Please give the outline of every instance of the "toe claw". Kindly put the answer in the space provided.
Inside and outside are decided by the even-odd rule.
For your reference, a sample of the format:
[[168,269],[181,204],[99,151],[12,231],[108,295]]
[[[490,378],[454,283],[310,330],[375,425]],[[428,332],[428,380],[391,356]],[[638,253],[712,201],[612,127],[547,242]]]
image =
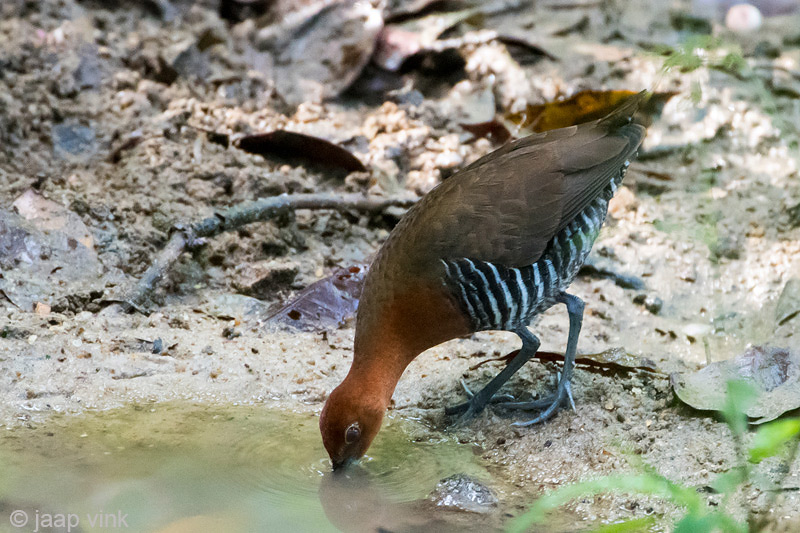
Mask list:
[[571,389],[571,383],[567,382],[564,387],[566,391],[566,394],[570,404],[573,411],[573,412],[577,412]]
[[492,398],[491,402],[499,404],[507,403],[517,401],[513,395],[506,393],[501,394],[497,394]]
[[463,378],[461,380],[460,378],[460,383],[463,389],[466,394],[470,399],[474,397],[474,393],[471,391],[466,382]]

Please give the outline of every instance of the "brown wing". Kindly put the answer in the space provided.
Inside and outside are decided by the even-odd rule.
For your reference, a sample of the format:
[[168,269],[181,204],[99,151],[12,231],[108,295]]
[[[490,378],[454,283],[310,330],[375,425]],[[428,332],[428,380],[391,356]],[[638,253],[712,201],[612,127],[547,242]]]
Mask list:
[[598,121],[530,136],[511,143],[473,163],[435,188],[412,209],[395,230],[381,253],[382,259],[392,255],[391,264],[406,271],[429,267],[439,259],[465,257],[516,267],[528,265],[538,260],[550,239],[594,200],[633,155],[644,137],[644,128],[629,121],[643,95],[631,99],[607,117]]

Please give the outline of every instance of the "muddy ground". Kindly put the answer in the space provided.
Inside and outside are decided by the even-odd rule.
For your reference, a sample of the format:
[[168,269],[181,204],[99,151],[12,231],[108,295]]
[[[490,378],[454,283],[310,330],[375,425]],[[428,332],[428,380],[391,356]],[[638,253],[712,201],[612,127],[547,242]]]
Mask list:
[[[676,46],[687,38],[689,2],[516,3],[482,18],[483,27],[525,37],[556,57],[519,63],[500,41],[479,39],[458,47],[465,64],[458,75],[409,77],[411,83],[389,95],[359,94],[292,105],[244,45],[257,29],[252,19],[234,26],[219,17],[214,2],[176,3],[174,19],[147,2],[110,10],[98,2],[63,1],[5,2],[0,7],[0,208],[12,213],[12,203],[30,189],[72,212],[88,228],[90,261],[98,276],[27,300],[22,296],[0,299],[0,421],[9,429],[45,425],[51,413],[106,409],[132,403],[183,400],[219,405],[272,406],[318,414],[329,391],[345,376],[351,359],[353,324],[325,332],[271,332],[247,313],[251,306],[275,305],[337,268],[367,262],[397,221],[400,209],[369,215],[345,210],[303,211],[214,238],[175,265],[143,313],[126,314],[106,303],[126,284],[140,276],[166,242],[171,224],[191,222],[236,203],[274,194],[331,191],[398,195],[405,189],[420,194],[497,145],[465,132],[460,125],[488,93],[501,114],[587,89],[657,89],[677,92],[650,130],[643,158],[632,166],[592,255],[606,267],[644,279],[646,290],[621,288],[611,280],[580,276],[572,288],[587,304],[578,353],[593,354],[614,347],[654,361],[663,373],[576,371],[574,384],[577,413],[566,409],[546,424],[518,430],[509,423],[526,417],[491,409],[453,437],[472,443],[496,479],[502,512],[517,514],[541,492],[574,481],[628,469],[628,454],[635,454],[662,474],[700,490],[735,463],[727,426],[676,401],[666,375],[736,356],[749,344],[769,343],[798,349],[798,317],[776,325],[775,304],[788,278],[800,275],[800,232],[798,162],[800,21],[795,14],[767,18],[758,33],[733,34],[712,16],[712,28],[729,48],[739,46],[747,64],[734,74],[705,66],[689,73],[661,71],[663,61],[654,44]],[[460,378],[477,387],[499,371],[499,362],[468,370],[483,358],[503,355],[518,347],[514,335],[489,332],[449,342],[426,352],[410,366],[394,395],[391,417],[423,420],[431,437],[449,429],[442,407],[463,400]],[[266,132],[278,127],[320,136],[350,148],[368,169],[350,174],[248,154],[205,134]],[[669,520],[677,511],[662,502],[634,496],[603,496],[572,503],[569,511],[586,524],[655,514]],[[783,482],[785,489],[774,501],[755,486],[740,496],[760,512],[779,518],[785,531],[800,526],[800,465],[794,464]],[[568,327],[565,310],[555,307],[531,325],[545,350],[563,352]],[[506,389],[518,397],[553,386],[556,367],[533,362],[521,370]],[[171,79],[164,66],[205,34],[217,40]]]

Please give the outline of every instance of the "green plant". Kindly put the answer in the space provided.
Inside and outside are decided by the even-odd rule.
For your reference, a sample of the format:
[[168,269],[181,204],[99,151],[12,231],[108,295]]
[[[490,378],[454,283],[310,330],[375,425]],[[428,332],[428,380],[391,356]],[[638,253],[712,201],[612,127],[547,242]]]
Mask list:
[[747,66],[740,47],[735,44],[723,42],[720,38],[708,35],[693,35],[677,46],[659,45],[654,48],[653,52],[665,58],[663,65],[664,70],[678,69],[681,73],[691,72],[703,66],[725,72],[738,77]]
[[[701,533],[715,531],[742,533],[759,530],[762,524],[757,524],[751,511],[746,521],[738,520],[727,508],[733,494],[744,484],[752,482],[754,465],[767,458],[787,453],[786,459],[790,465],[797,454],[800,438],[800,418],[788,418],[764,424],[758,429],[747,448],[744,443],[748,430],[747,409],[754,402],[756,395],[753,388],[744,381],[730,381],[728,385],[727,403],[720,413],[731,430],[734,447],[740,464],[716,477],[711,488],[723,496],[719,506],[710,507],[703,496],[691,487],[674,482],[659,474],[643,463],[639,467],[640,473],[620,474],[564,486],[539,498],[530,510],[512,521],[508,530],[512,533],[528,531],[534,524],[544,523],[547,513],[576,498],[611,492],[632,493],[659,497],[685,509],[685,513],[677,522],[674,529],[676,533]],[[594,530],[598,532],[618,532],[646,530],[654,524],[654,518],[650,517],[610,525]]]

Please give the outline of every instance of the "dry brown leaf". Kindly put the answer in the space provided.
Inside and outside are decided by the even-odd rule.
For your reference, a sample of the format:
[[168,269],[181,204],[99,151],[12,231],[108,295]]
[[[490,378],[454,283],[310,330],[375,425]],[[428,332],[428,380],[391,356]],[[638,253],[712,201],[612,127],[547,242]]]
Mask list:
[[264,320],[267,326],[286,327],[308,331],[321,331],[340,326],[348,318],[354,314],[357,308],[363,283],[367,270],[366,265],[358,265],[338,270],[331,275],[310,285],[289,302]]
[[280,157],[289,160],[302,161],[317,164],[325,168],[340,169],[349,172],[362,172],[367,170],[364,164],[345,148],[321,138],[294,132],[282,130],[277,130],[272,132],[245,136],[234,144],[239,148],[250,153],[266,156]]
[[279,24],[260,30],[256,38],[257,47],[271,55],[272,63],[270,75],[274,82],[277,90],[287,104],[293,107],[305,102],[318,102],[337,96],[353,83],[373,55],[377,37],[383,26],[383,19],[380,11],[369,3],[355,0],[341,0],[334,2],[321,2],[291,13]]
[[[105,282],[102,267],[93,248],[86,247],[78,239],[85,241],[88,233],[82,223],[73,226],[70,222],[75,213],[66,213],[64,208],[56,209],[52,202],[45,200],[40,203],[36,197],[26,193],[19,205],[32,219],[28,220],[17,214],[0,208],[0,290],[13,304],[26,311],[34,311],[37,302],[55,307],[56,303],[64,304],[64,297],[77,294],[87,295],[96,292],[102,293]],[[35,209],[44,205],[45,209]]]
[[40,231],[58,231],[73,239],[87,248],[92,249],[94,244],[92,236],[77,214],[67,209],[61,205],[45,198],[30,188],[14,201],[12,205],[23,218],[30,222]]
[[758,393],[757,401],[745,412],[749,417],[757,419],[754,423],[763,423],[774,419],[788,411],[800,408],[800,354],[787,349],[769,346],[752,346],[739,356],[729,360],[713,363],[694,373],[686,375],[674,374],[670,376],[676,395],[685,403],[697,409],[722,411],[725,405],[728,387],[727,383],[732,380],[744,380],[755,388]]
[[[599,91],[590,90],[580,92],[567,99],[529,106],[524,112],[508,114],[504,119],[519,128],[518,137],[540,132],[567,127],[603,118],[628,98],[638,94],[638,92],[622,90],[612,91]],[[636,120],[646,125],[652,122],[652,118],[659,114],[665,102],[677,93],[667,92],[665,93],[654,93],[640,109],[637,113]]]

